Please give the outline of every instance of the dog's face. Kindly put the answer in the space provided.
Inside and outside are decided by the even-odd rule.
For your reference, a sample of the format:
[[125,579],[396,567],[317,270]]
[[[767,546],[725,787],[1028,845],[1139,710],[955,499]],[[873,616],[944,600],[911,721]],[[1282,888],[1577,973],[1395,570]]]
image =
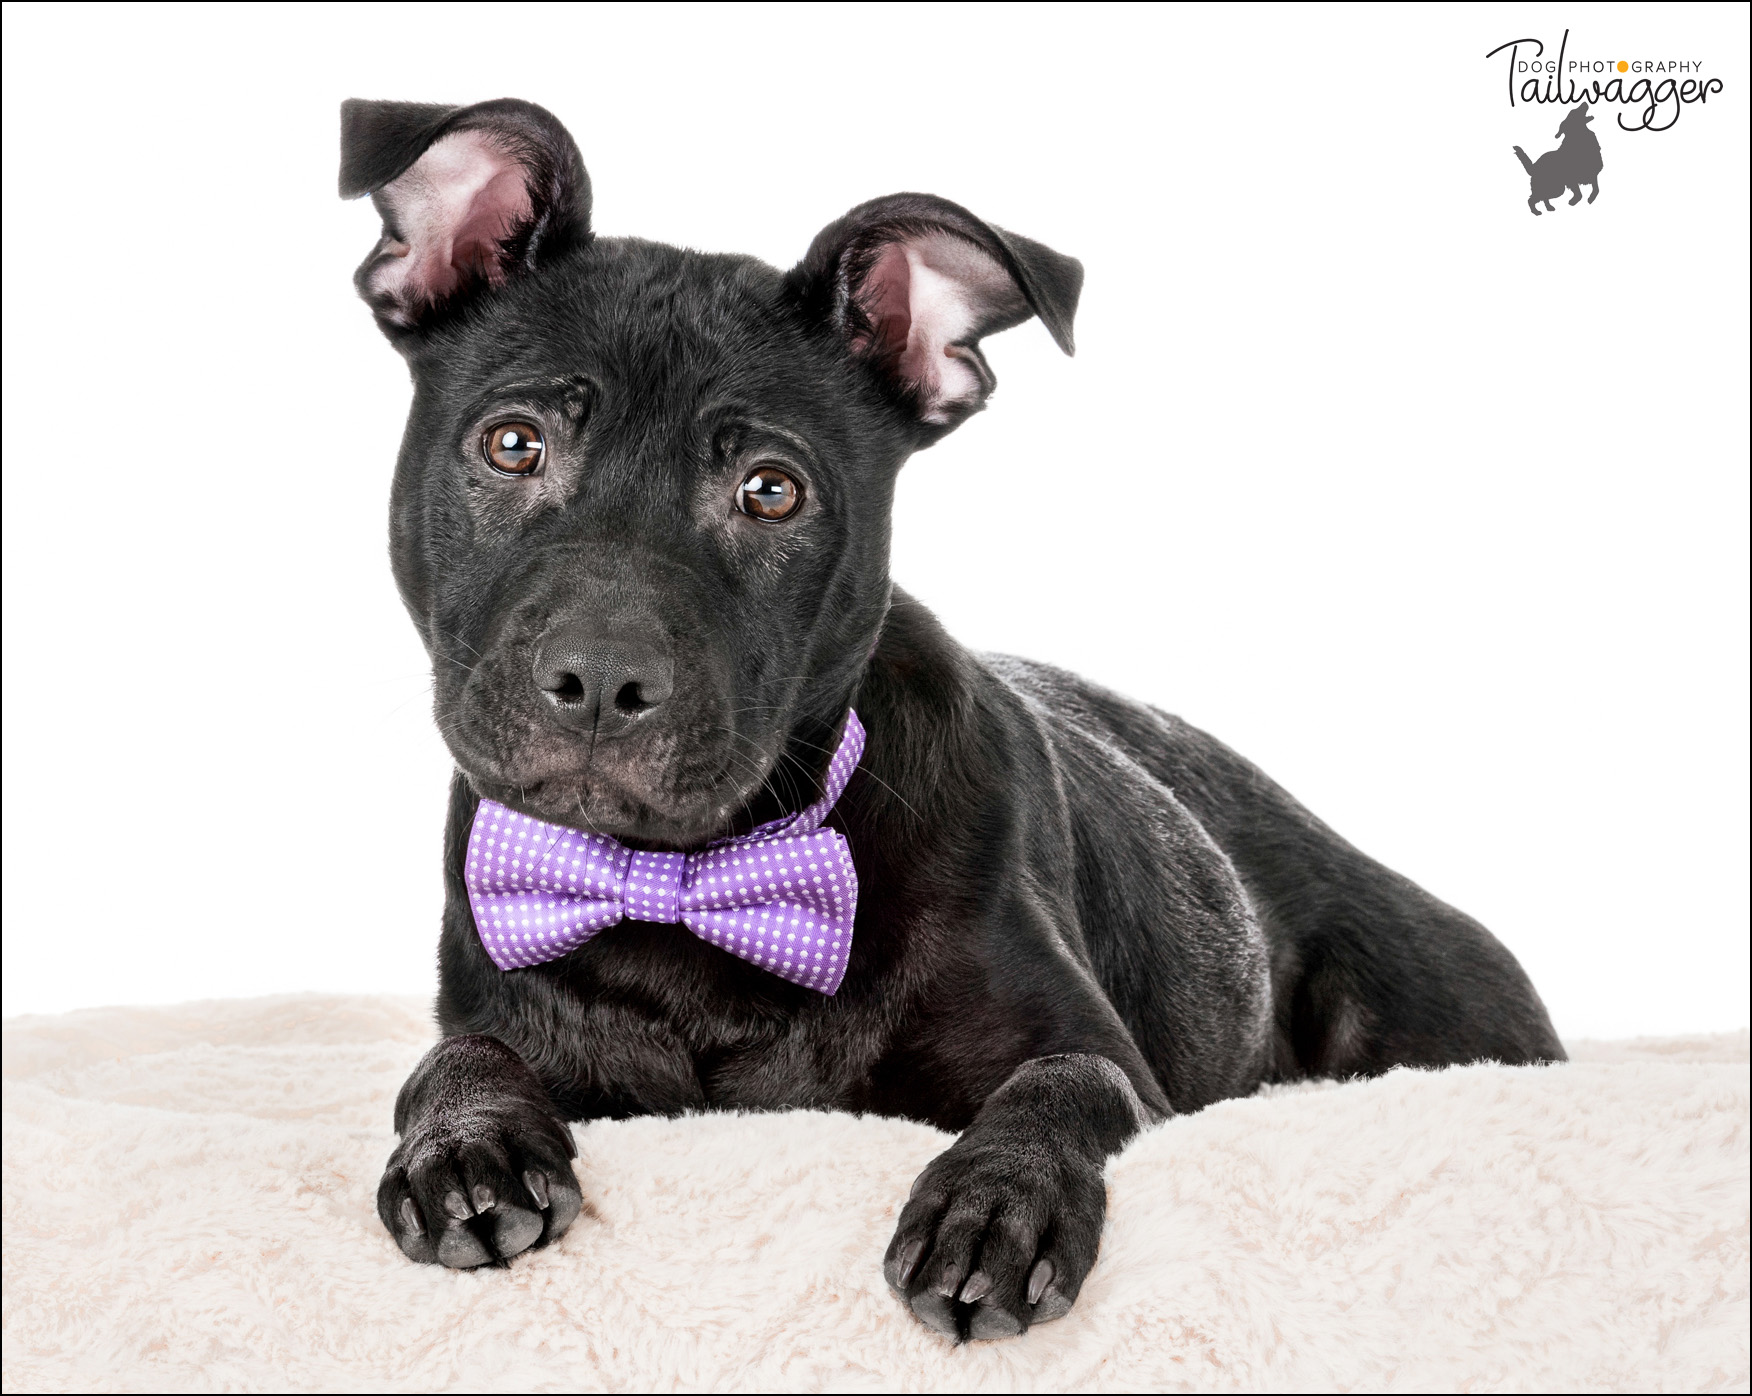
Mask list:
[[541,108],[506,100],[464,109],[353,101],[343,108],[342,194],[372,193],[386,225],[356,282],[410,365],[416,389],[392,499],[392,551],[398,584],[433,659],[437,721],[476,792],[549,820],[656,846],[694,847],[801,794],[842,716],[886,613],[889,516],[895,475],[906,458],[980,408],[994,385],[978,339],[1039,313],[1066,351],[1081,274],[1078,264],[929,196],[904,195],[864,205],[823,231],[798,267],[784,274],[755,260],[591,236],[589,180],[569,135]]
[[853,674],[845,661],[866,652],[886,606],[885,538],[892,479],[909,445],[885,411],[845,385],[827,348],[781,314],[782,277],[759,264],[636,242],[598,240],[488,296],[452,333],[412,356],[417,389],[393,505],[394,555],[401,586],[433,656],[437,718],[459,765],[479,792],[553,821],[665,845],[686,846],[720,833],[781,761],[794,709],[842,707]]

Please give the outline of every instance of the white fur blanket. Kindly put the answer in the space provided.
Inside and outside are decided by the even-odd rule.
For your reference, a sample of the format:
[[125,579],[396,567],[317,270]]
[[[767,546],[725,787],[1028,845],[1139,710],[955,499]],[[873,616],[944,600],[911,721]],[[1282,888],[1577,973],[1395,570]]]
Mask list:
[[580,1174],[591,1210],[559,1245],[498,1270],[452,1272],[406,1263],[373,1214],[395,1090],[432,1035],[423,1006],[402,1000],[301,996],[12,1020],[4,1031],[4,1385],[6,1390],[994,1390],[1220,1389],[1747,1390],[1748,1376],[1748,1035],[1579,1046],[1569,1067],[1478,1067],[1266,1092],[1154,1128],[1111,1165],[1109,1222],[1099,1260],[1072,1315],[1014,1341],[953,1346],[915,1323],[886,1292],[878,1268],[899,1201],[946,1136],[916,1124],[811,1113],[598,1123],[579,1130]]

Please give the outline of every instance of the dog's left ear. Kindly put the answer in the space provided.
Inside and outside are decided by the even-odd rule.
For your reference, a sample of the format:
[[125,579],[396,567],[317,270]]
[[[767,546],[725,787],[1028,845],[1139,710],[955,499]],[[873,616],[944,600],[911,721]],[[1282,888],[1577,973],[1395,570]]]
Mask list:
[[400,102],[351,100],[342,103],[340,192],[344,199],[370,194],[383,220],[383,235],[354,276],[356,285],[388,336],[399,343],[437,323],[449,312],[590,237],[591,186],[572,136],[552,114],[530,102],[502,99],[462,107]]
[[863,204],[823,230],[788,280],[806,314],[829,325],[853,355],[865,363],[894,405],[915,420],[925,441],[935,440],[984,405],[996,382],[978,341],[1037,315],[1065,354],[1074,353],[1072,325],[1083,279],[1082,264],[1032,240],[989,225],[952,202],[929,195],[901,194]]

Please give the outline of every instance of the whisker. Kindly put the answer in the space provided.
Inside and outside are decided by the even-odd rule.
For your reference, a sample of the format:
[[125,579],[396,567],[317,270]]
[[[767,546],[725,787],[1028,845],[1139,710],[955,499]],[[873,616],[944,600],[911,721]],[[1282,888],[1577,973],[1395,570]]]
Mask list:
[[435,633],[440,636],[463,646],[478,658],[485,658],[482,654],[465,640],[452,632],[439,629]]
[[[861,764],[858,769],[885,789],[923,824],[923,818],[895,788],[867,767]],[[832,755],[831,749],[807,742],[799,738],[792,738],[801,745]]]

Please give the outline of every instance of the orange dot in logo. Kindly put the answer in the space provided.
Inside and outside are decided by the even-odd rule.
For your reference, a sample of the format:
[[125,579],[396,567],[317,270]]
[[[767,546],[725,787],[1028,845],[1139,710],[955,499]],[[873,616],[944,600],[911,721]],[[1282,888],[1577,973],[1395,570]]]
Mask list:
[[1619,61],[1616,65],[1617,69],[1621,74],[1629,71],[1629,64],[1625,61]]

